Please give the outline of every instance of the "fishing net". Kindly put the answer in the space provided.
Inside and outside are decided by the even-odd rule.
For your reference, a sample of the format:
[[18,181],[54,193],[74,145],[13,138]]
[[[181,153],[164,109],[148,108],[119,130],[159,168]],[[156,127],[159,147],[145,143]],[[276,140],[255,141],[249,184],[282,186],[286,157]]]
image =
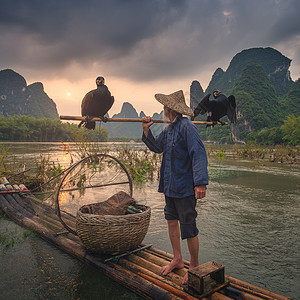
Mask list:
[[95,154],[87,157],[77,162],[66,171],[58,186],[56,194],[56,207],[58,215],[66,229],[74,233],[76,232],[75,228],[67,225],[67,215],[76,216],[80,207],[87,204],[103,202],[115,194],[122,191],[132,196],[132,183],[129,175],[123,164],[116,158],[107,154]]
[[117,159],[109,154],[99,154],[90,155],[78,161],[50,179],[36,189],[30,190],[33,193],[27,194],[27,198],[31,203],[36,214],[47,228],[57,233],[62,233],[67,230],[76,234],[75,221],[79,209],[84,205],[95,203],[101,203],[120,191],[124,192],[132,197],[132,181],[124,165]]

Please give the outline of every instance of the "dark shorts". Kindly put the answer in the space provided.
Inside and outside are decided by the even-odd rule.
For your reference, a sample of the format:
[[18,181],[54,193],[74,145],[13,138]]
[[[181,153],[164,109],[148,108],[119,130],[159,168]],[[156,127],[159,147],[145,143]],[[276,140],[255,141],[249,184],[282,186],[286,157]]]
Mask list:
[[168,220],[179,220],[180,226],[181,236],[182,240],[189,238],[194,237],[198,235],[199,231],[196,225],[196,219],[197,215],[196,206],[196,200],[194,195],[184,198],[174,198],[165,196],[165,200],[166,204],[164,209],[165,219]]

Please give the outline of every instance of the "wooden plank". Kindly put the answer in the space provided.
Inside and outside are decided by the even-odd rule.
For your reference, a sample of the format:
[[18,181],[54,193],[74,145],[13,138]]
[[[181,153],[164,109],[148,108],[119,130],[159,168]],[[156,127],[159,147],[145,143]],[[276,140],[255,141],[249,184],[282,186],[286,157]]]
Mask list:
[[191,273],[199,278],[207,276],[212,273],[217,272],[224,269],[224,266],[220,264],[213,261],[209,261],[196,267],[189,271]]

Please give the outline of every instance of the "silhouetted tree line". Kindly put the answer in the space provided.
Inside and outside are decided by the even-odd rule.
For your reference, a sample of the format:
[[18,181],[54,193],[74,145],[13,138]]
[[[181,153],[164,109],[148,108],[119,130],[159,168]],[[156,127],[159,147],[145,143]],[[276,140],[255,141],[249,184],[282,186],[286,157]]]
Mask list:
[[56,119],[38,118],[22,115],[14,115],[8,118],[0,115],[0,141],[12,141],[21,142],[25,141],[36,142],[45,142],[74,141],[82,140],[93,141],[108,141],[108,134],[107,130],[101,127],[97,127],[96,130],[88,130],[84,128],[80,128],[75,124],[64,123]]

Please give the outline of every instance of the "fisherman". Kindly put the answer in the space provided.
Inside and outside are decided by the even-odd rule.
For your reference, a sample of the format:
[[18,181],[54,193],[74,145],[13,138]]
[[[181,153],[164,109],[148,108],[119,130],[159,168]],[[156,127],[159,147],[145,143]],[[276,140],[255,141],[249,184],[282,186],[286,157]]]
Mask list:
[[[156,94],[155,99],[163,105],[164,115],[170,122],[162,132],[156,137],[154,137],[149,127],[154,123],[151,117],[147,116],[142,118],[143,135],[142,140],[152,152],[163,153],[158,191],[164,193],[165,201],[164,215],[168,225],[168,231],[173,251],[174,257],[172,261],[161,269],[161,274],[166,275],[177,268],[179,269],[184,267],[180,244],[180,236],[182,240],[187,239],[187,242],[190,255],[190,269],[199,265],[199,244],[198,235],[199,231],[196,225],[196,219],[197,215],[196,206],[197,199],[205,198],[206,194],[206,186],[208,183],[207,160],[206,152],[197,130],[193,123],[183,115],[193,116],[193,110],[186,105],[183,92],[184,91],[180,90],[169,95]],[[187,284],[188,278],[188,273],[183,278],[183,284]]]

